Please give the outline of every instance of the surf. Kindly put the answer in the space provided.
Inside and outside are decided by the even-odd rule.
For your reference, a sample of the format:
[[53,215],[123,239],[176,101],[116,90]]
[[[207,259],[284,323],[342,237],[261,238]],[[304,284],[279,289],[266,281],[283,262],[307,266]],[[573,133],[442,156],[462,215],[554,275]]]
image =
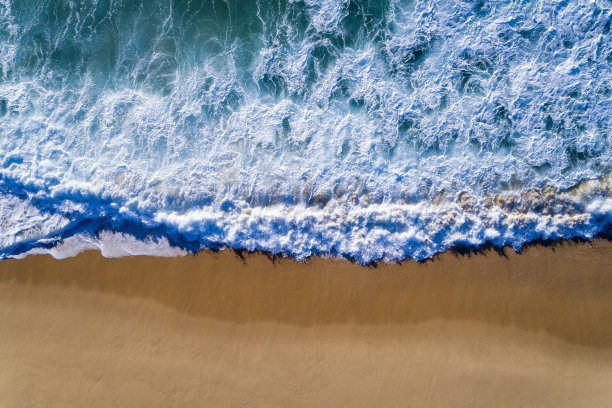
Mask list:
[[416,1],[152,1],[42,2],[2,0],[0,10],[0,258],[50,250],[59,257],[86,249],[106,247],[108,257],[154,252],[161,245],[167,255],[224,248],[267,251],[303,259],[313,255],[339,256],[367,263],[378,260],[425,259],[449,248],[512,245],[515,249],[535,240],[592,237],[610,232],[610,57],[610,8],[600,2]]

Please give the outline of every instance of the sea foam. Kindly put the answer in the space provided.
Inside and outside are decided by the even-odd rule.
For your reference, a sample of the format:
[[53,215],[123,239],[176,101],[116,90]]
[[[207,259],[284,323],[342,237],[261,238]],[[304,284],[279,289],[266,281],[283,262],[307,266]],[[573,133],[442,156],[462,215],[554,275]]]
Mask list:
[[527,242],[544,239],[587,238],[610,233],[612,211],[610,201],[612,81],[611,8],[606,1],[355,1],[347,0],[248,2],[235,0],[51,2],[1,0],[0,5],[0,258],[44,251],[60,257],[90,248],[101,248],[106,256],[153,254],[173,255],[205,249],[235,248],[268,251],[304,259],[312,255],[340,256],[366,263],[379,260],[424,259],[452,247],[511,246],[518,249]]

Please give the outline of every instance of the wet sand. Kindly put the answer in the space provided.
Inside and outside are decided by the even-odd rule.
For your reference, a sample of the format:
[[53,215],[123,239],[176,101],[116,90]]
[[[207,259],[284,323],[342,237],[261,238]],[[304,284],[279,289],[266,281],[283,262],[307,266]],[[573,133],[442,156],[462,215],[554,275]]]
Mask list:
[[346,262],[315,258],[301,264],[289,259],[272,261],[262,254],[246,255],[243,260],[231,250],[173,259],[145,257],[103,259],[97,251],[60,261],[44,255],[0,262],[0,407],[231,407],[235,406],[336,407],[577,407],[609,407],[612,400],[612,244],[605,240],[582,244],[566,243],[553,247],[529,247],[519,255],[508,249],[504,257],[492,251],[466,257],[446,253],[424,264],[413,262],[368,268]]

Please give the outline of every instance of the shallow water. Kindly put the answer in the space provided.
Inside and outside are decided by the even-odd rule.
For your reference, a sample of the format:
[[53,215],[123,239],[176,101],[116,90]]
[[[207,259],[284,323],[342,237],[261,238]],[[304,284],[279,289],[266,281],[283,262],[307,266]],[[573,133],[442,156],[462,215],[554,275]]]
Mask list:
[[612,223],[611,176],[612,10],[608,1],[233,1],[60,1],[0,0],[0,258],[49,251],[59,258],[87,248],[101,247],[108,257],[142,253],[169,255],[207,248],[228,247],[269,251],[304,258],[315,253],[346,257],[365,263],[377,260],[424,259],[450,247],[520,246],[535,239],[586,238],[610,232]]

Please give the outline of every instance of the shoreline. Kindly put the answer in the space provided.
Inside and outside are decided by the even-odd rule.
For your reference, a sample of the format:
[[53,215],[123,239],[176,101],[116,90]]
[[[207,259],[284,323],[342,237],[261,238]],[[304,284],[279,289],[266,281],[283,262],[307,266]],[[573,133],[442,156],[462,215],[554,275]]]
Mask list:
[[57,261],[48,255],[32,255],[20,260],[8,259],[0,262],[0,341],[7,346],[0,354],[0,392],[7,406],[102,406],[129,402],[130,406],[162,405],[197,406],[207,401],[212,406],[322,405],[377,406],[479,406],[502,405],[573,406],[577,405],[602,406],[612,398],[612,324],[608,321],[612,313],[612,242],[601,238],[587,243],[564,242],[550,246],[527,246],[520,254],[508,249],[502,257],[492,248],[468,255],[445,252],[425,262],[410,261],[366,267],[344,260],[311,258],[301,263],[292,259],[236,251],[204,252],[177,258],[134,257],[104,258],[95,250]]
[[[5,260],[21,260],[31,256],[49,255],[58,261],[74,257],[87,252],[99,252],[106,258],[150,257],[157,258],[178,258],[188,256],[197,256],[203,254],[215,254],[223,252],[231,252],[243,260],[248,256],[263,256],[274,262],[281,259],[295,261],[299,263],[306,263],[314,259],[321,259],[329,261],[347,262],[368,268],[372,267],[376,268],[382,265],[400,265],[412,262],[422,264],[434,261],[440,257],[450,254],[456,256],[477,256],[495,252],[499,256],[506,257],[507,252],[519,254],[530,248],[556,248],[566,245],[579,244],[592,244],[605,241],[612,242],[612,230],[608,228],[589,238],[578,236],[544,239],[538,238],[525,242],[517,251],[509,244],[498,246],[488,241],[479,245],[454,245],[423,259],[417,259],[408,257],[392,261],[380,259],[362,263],[355,258],[347,254],[327,253],[316,253],[302,259],[288,253],[257,249],[251,250],[240,247],[223,246],[219,244],[212,247],[195,250],[190,249],[186,246],[171,245],[167,238],[162,237],[157,241],[151,241],[152,237],[148,236],[142,240],[128,233],[118,232],[102,231],[102,234],[115,234],[131,244],[151,245],[156,244],[150,248],[138,247],[134,253],[119,246],[115,247],[102,244],[103,239],[98,241],[97,246],[90,242],[89,246],[81,248],[65,248],[65,243],[79,236],[69,236],[66,242],[49,247],[33,247],[28,250],[0,258],[0,263]],[[108,250],[108,255],[103,254]]]

